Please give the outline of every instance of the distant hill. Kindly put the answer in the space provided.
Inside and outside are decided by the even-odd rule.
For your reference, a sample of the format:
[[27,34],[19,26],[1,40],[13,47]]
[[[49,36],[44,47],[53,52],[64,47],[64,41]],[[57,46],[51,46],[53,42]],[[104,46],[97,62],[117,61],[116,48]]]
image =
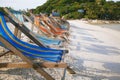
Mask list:
[[39,14],[40,12],[50,14],[52,11],[53,10],[60,12],[61,16],[65,16],[65,18],[70,19],[78,19],[82,18],[93,19],[113,20],[120,20],[120,0],[119,2],[115,2],[111,1],[106,2],[106,0],[48,0],[44,5],[40,6],[39,6],[34,10],[34,14],[35,13]]
[[79,13],[77,12],[79,8],[80,9],[81,8],[81,4],[87,2],[93,2],[96,0],[48,0],[45,4],[36,8],[35,13],[40,13],[41,12],[50,14],[52,11],[53,10],[60,12],[61,16],[66,15],[68,15],[71,19],[72,17],[72,16],[76,15],[75,18],[78,18],[79,17]]

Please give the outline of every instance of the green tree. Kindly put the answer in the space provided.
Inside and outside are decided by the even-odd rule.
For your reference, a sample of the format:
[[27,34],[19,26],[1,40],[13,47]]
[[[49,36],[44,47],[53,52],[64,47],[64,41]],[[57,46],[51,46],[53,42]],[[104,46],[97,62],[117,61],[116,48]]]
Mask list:
[[[45,13],[46,13],[50,14],[52,11],[53,10],[58,10],[56,11],[60,12],[61,16],[67,16],[65,17],[70,19],[77,18],[81,18],[96,19],[103,19],[116,20],[120,20],[120,2],[114,2],[112,1],[106,2],[106,0],[48,0],[44,5],[40,6],[37,7],[34,11],[34,13],[39,14],[40,12]],[[80,9],[84,10],[84,13],[78,13],[78,10]]]

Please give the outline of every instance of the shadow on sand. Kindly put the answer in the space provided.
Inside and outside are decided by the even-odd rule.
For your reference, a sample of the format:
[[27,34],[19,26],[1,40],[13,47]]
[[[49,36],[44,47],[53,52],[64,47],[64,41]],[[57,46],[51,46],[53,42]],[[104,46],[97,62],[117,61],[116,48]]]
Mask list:
[[115,47],[110,46],[100,45],[96,44],[98,45],[94,44],[89,45],[91,46],[87,46],[85,47],[87,52],[95,53],[98,54],[111,55],[120,55],[120,49]]

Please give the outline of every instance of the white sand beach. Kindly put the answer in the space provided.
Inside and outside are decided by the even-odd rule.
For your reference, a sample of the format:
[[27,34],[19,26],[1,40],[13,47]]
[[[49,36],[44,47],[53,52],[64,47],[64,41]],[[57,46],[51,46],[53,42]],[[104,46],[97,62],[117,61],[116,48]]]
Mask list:
[[[71,51],[71,55],[75,58],[76,58],[77,63],[76,63],[79,67],[75,66],[80,70],[75,70],[79,73],[79,77],[78,80],[87,80],[86,78],[90,78],[88,80],[120,80],[120,46],[120,35],[119,37],[120,32],[110,28],[98,26],[96,25],[92,25],[82,21],[77,20],[75,21],[68,21],[70,22],[72,26],[71,31],[72,29],[72,38],[71,47],[69,48],[73,49]],[[80,78],[81,76],[82,78],[82,79]],[[76,77],[75,80],[77,80]],[[110,23],[109,25],[111,26]],[[112,26],[114,27],[113,24]]]
[[[69,21],[71,25],[70,34],[71,32],[70,39],[70,44],[68,44],[69,53],[65,59],[65,60],[72,68],[76,73],[77,74],[72,75],[68,73],[66,75],[65,80],[120,80],[120,35],[120,31],[105,27],[101,27],[100,25],[95,25],[89,24],[86,22],[78,20],[69,20]],[[46,80],[41,76],[37,73],[37,72],[32,69],[0,69],[0,80]],[[49,73],[53,75],[56,79],[56,80],[60,80],[60,78],[62,75],[62,73],[59,73],[60,71],[57,73],[52,71],[53,70],[48,70]],[[1,61],[3,58],[0,59]],[[58,70],[57,68],[56,71]]]

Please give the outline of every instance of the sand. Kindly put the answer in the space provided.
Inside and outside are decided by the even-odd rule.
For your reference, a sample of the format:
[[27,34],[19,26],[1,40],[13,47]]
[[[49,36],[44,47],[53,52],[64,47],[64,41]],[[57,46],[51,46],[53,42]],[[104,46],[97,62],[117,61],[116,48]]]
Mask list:
[[[69,20],[69,21],[71,25],[70,34],[71,32],[70,40],[70,44],[68,44],[68,48],[70,51],[70,53],[66,56],[65,60],[76,72],[75,76],[68,73],[66,75],[66,80],[120,80],[120,35],[119,37],[120,32],[113,29],[104,27],[100,27],[100,25],[92,25],[82,21],[78,20]],[[32,69],[0,69],[0,80],[44,80],[44,78],[37,73],[37,72]],[[60,80],[60,78],[62,75],[62,70],[60,69],[48,70],[47,68],[47,70],[56,80]],[[11,60],[11,62],[13,61],[15,60]],[[13,56],[12,58],[14,58]]]
[[107,28],[103,27],[105,28],[96,25],[92,25],[82,21],[77,20],[75,21],[69,21],[73,27],[71,29],[73,33],[72,34],[72,43],[71,41],[72,47],[71,55],[75,57],[73,58],[77,58],[78,62],[79,63],[75,63],[80,66],[77,68],[80,68],[78,73],[84,74],[82,73],[86,72],[85,73],[82,77],[82,75],[79,75],[79,77],[88,78],[91,80],[120,80],[120,46],[120,35],[119,37],[120,32],[112,29]]

